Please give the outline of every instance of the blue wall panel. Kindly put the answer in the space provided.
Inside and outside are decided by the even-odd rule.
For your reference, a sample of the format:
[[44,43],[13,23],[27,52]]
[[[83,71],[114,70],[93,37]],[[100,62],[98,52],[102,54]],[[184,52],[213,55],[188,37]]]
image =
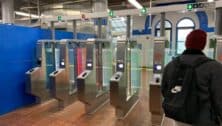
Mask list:
[[0,99],[2,99],[0,103],[0,115],[17,108],[34,102],[35,98],[25,93],[25,73],[28,69],[32,67],[35,55],[33,50],[35,50],[35,44],[38,39],[39,35],[39,29],[34,29],[22,27],[6,25],[0,25],[0,91]]
[[73,39],[73,33],[71,32],[69,32],[58,30],[55,32],[55,38],[56,40],[67,39]]
[[51,39],[51,30],[46,29],[42,29],[38,32],[40,32],[39,37],[39,39]]
[[[7,113],[16,109],[35,102],[35,98],[25,93],[25,72],[34,66],[36,42],[40,39],[51,39],[51,34],[50,30],[44,30],[37,28],[30,28],[18,26],[8,25],[0,25],[0,97],[1,101],[0,102],[0,115]],[[56,39],[72,39],[73,37],[72,32],[56,31]],[[95,35],[85,34],[78,34],[78,38],[86,38],[95,37]]]
[[[59,30],[56,30],[55,34],[55,38],[56,40],[67,39],[73,39],[73,33],[72,32],[68,32]],[[40,35],[39,39],[51,39],[51,30],[45,29],[41,29],[40,31]]]

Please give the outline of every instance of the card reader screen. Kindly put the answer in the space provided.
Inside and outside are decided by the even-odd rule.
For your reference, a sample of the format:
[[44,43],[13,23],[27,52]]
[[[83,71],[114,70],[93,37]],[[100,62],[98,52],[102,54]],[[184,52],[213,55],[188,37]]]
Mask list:
[[87,63],[87,67],[92,67],[92,63]]
[[62,66],[66,65],[65,64],[62,60],[61,65]]
[[61,59],[60,64],[60,68],[65,68],[65,59]]
[[158,64],[156,65],[154,65],[154,69],[157,71],[161,71],[162,69],[162,65]]
[[116,65],[117,68],[117,71],[119,71],[123,72],[124,70],[124,65],[121,61],[121,63],[117,63],[117,67]]
[[124,65],[122,64],[118,64],[118,67],[121,69],[123,69]]

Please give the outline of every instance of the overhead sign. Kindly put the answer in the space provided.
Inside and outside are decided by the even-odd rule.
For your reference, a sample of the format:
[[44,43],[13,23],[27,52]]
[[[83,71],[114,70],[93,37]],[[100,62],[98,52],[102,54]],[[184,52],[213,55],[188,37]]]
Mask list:
[[113,10],[109,10],[108,13],[108,14],[110,17],[114,17],[114,11]]
[[143,7],[140,11],[140,12],[142,15],[146,15],[148,11],[149,10],[145,7]]
[[187,4],[187,10],[192,11],[190,10],[197,9],[202,9],[215,8],[215,4],[213,3],[191,3]]
[[59,16],[57,17],[58,21],[62,21],[62,16]]
[[193,11],[193,4],[187,4],[187,10],[191,11],[192,9]]

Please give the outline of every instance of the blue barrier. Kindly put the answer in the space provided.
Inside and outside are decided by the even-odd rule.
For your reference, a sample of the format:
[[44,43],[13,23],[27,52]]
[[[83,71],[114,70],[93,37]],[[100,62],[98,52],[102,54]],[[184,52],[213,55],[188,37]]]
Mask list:
[[[0,105],[0,115],[7,113],[21,107],[31,104],[35,102],[35,97],[29,95],[25,93],[25,72],[34,66],[36,42],[40,39],[51,39],[51,34],[50,30],[45,30],[38,28],[31,28],[19,26],[11,25],[4,25],[0,24],[0,100],[1,98]],[[60,31],[56,31],[56,39],[72,39],[74,35],[70,32]],[[95,37],[95,35],[79,33],[78,38],[84,39],[92,37]]]

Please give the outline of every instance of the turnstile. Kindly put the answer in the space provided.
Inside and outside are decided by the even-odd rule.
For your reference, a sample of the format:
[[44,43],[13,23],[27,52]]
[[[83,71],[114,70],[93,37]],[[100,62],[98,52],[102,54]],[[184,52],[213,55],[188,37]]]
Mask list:
[[222,36],[214,36],[212,37],[211,37],[209,41],[208,48],[207,47],[204,51],[206,55],[207,56],[212,59],[214,59],[221,63],[222,63]]
[[115,108],[116,117],[120,119],[122,119],[126,117],[126,116],[137,102],[138,100],[138,95],[140,87],[141,76],[140,63],[141,62],[140,57],[140,51],[137,45],[136,41],[130,40],[118,40],[117,42],[116,55],[116,72],[112,77],[110,81],[110,102]]
[[207,57],[214,59],[216,58],[216,43],[217,41],[215,37],[211,37],[209,40],[209,42],[208,47],[204,49],[204,53],[205,53]]
[[112,57],[111,42],[107,40],[97,39],[86,40],[86,70],[84,71],[78,76],[77,81],[77,85],[78,99],[85,104],[85,107],[86,113],[91,114],[93,113],[100,107],[108,101],[109,95],[109,80],[111,77],[113,72],[112,69]]
[[56,60],[58,60],[56,54],[57,56],[57,52],[55,48],[57,42],[50,40],[39,40],[37,43],[36,51],[37,57],[37,67],[33,68],[26,72],[27,77],[26,86],[26,92],[33,95],[37,97],[37,102],[42,102],[48,100],[52,97],[51,92],[51,90],[52,86],[50,85],[49,74],[54,71],[56,70]]
[[[162,76],[164,65],[166,60],[165,57],[166,53],[165,46],[167,39],[163,37],[158,37],[154,39],[154,46],[153,63],[153,77],[151,81],[150,82],[149,99],[149,103],[151,115],[151,119],[152,125],[160,125],[162,120],[163,111],[162,110],[162,96],[160,86],[161,86]],[[169,55],[168,57],[170,57]]]
[[[82,71],[82,68],[78,67],[78,65],[82,65],[82,62],[84,65],[84,61],[82,61],[82,58],[86,56],[84,54],[83,52],[84,48],[82,45],[83,43],[79,40],[60,40],[62,41],[58,44],[59,52],[60,52],[59,57],[59,69],[50,74],[51,83],[52,87],[52,91],[53,97],[55,97],[59,102],[59,106],[63,108],[64,107],[70,104],[74,101],[76,100],[77,85],[76,80],[78,73],[78,71]],[[79,54],[80,52],[81,49],[81,54]]]
[[222,63],[222,36],[217,36],[216,39],[216,50],[214,51],[216,51],[215,55],[215,59],[219,62]]

